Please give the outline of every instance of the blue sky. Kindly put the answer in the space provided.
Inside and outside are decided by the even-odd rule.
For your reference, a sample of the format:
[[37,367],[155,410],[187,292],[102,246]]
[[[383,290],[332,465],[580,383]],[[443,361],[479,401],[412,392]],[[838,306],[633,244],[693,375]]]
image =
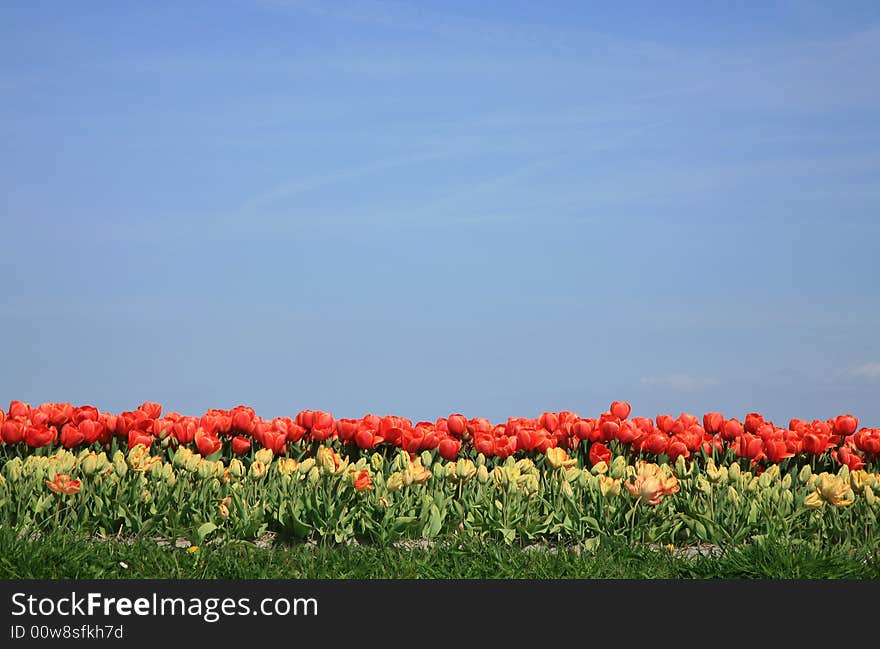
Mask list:
[[756,410],[780,422],[852,412],[869,425],[880,425],[880,270],[880,6],[875,2],[660,3],[506,2],[3,2],[0,12],[0,335],[4,351],[0,400],[71,401],[121,411],[148,399],[185,413],[246,403],[267,417],[318,407],[346,417],[373,411],[430,420],[453,411],[498,419],[563,408],[595,416],[613,399],[631,400],[636,415],[719,410],[732,417]]

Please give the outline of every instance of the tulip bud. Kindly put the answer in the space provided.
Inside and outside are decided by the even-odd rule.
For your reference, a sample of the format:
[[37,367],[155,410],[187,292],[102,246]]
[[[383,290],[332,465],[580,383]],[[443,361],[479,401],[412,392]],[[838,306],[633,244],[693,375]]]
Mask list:
[[277,462],[277,469],[280,474],[283,475],[289,476],[298,471],[298,463],[292,458],[280,457]]
[[161,479],[163,474],[163,466],[164,466],[162,462],[155,462],[150,465],[149,473],[151,478],[157,480]]
[[15,482],[21,478],[23,464],[20,458],[16,457],[15,458],[7,462],[4,467],[4,471],[11,482]]
[[268,466],[272,461],[274,455],[272,450],[268,448],[263,448],[256,452],[254,456],[255,460],[256,461]]
[[568,498],[573,498],[574,496],[573,490],[570,483],[567,481],[563,481],[561,484],[561,491],[564,496]]
[[266,465],[262,462],[256,460],[250,465],[249,472],[249,477],[253,479],[259,479],[263,478],[266,474],[267,470]]
[[737,504],[739,499],[739,495],[737,491],[733,486],[729,485],[728,488],[728,497],[733,503],[735,505]]
[[566,469],[564,475],[566,482],[573,483],[578,480],[582,472],[579,468],[573,466]]
[[708,495],[712,493],[712,485],[702,476],[697,476],[695,486],[699,491]]
[[421,453],[420,457],[422,465],[426,467],[431,465],[433,461],[433,455],[430,451],[426,450]]
[[456,475],[465,483],[476,475],[477,468],[473,461],[466,459],[459,459],[456,464]]
[[82,458],[80,463],[81,469],[84,475],[93,475],[97,472],[98,466],[98,456],[94,452],[90,452],[86,456]]
[[528,458],[524,458],[515,462],[514,466],[518,469],[520,473],[527,473],[536,472],[537,470],[532,460]]
[[866,502],[869,506],[873,507],[877,501],[877,499],[872,488],[866,485],[864,488],[864,495]]
[[807,483],[810,479],[812,475],[812,470],[809,464],[805,464],[800,471],[798,476],[801,483]]
[[309,471],[307,475],[307,479],[310,484],[313,485],[317,484],[320,479],[321,474],[317,466],[313,466]]
[[568,460],[568,456],[564,449],[557,447],[547,449],[545,456],[547,461],[553,469],[560,469]]
[[197,474],[201,480],[207,480],[214,476],[214,470],[213,463],[205,460],[201,459],[197,466]]
[[838,472],[838,476],[841,480],[848,481],[850,477],[850,470],[848,465],[843,465]]
[[604,461],[600,461],[591,467],[590,471],[593,475],[597,475],[604,474],[608,472],[608,465]]
[[114,470],[116,474],[119,478],[123,478],[126,474],[128,470],[128,466],[126,462],[124,457],[121,452],[117,451],[113,459]]
[[165,483],[169,486],[173,486],[176,482],[177,478],[172,465],[173,464],[167,463],[162,466],[162,478]]
[[185,446],[179,446],[172,457],[172,463],[174,467],[178,469],[182,468],[186,465],[189,458],[192,454],[192,451]]
[[598,486],[600,493],[603,497],[611,496],[615,497],[619,495],[621,490],[621,485],[622,483],[620,479],[616,479],[606,475],[598,475]]
[[489,473],[485,465],[486,464],[479,464],[477,470],[476,475],[477,481],[481,484],[486,484],[489,480]]
[[734,463],[728,467],[728,474],[729,480],[734,482],[738,482],[741,476],[741,470],[738,464]]
[[389,492],[394,492],[399,490],[403,487],[404,481],[404,475],[398,471],[391,474],[388,479],[386,483],[386,487]]
[[459,481],[459,477],[457,473],[457,463],[454,461],[445,465],[443,475],[449,482],[456,483]]
[[787,490],[791,488],[792,480],[792,475],[789,473],[784,476],[780,484],[783,489]]
[[243,477],[245,473],[245,468],[242,462],[237,458],[233,458],[229,464],[229,469],[230,475],[234,477],[239,478]]
[[619,455],[612,460],[608,472],[609,476],[615,479],[621,479],[625,476],[627,464],[626,458]]
[[497,487],[501,487],[504,486],[505,480],[505,473],[503,467],[495,467],[491,473],[491,476]]
[[769,487],[772,483],[772,474],[765,471],[758,479],[758,483],[761,488],[765,488]]
[[194,453],[187,458],[185,465],[186,470],[191,473],[196,473],[199,469],[202,462],[202,458],[200,454]]
[[400,450],[395,457],[393,463],[393,468],[396,470],[401,471],[408,467],[410,462],[409,454],[404,450]]
[[381,471],[384,465],[384,458],[380,453],[374,452],[370,458],[370,464],[374,471],[377,472]]
[[581,489],[586,488],[589,483],[592,476],[590,472],[585,470],[579,470],[578,480],[578,484]]
[[486,462],[486,458],[484,454],[482,453],[478,453],[477,457],[475,461],[475,462],[478,467],[484,466]]
[[675,461],[675,474],[680,477],[688,475],[688,473],[685,459],[683,455],[679,455]]

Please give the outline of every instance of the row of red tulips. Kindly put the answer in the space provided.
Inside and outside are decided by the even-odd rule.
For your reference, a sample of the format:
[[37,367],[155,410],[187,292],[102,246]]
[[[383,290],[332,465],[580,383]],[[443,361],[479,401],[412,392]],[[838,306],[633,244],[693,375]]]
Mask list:
[[368,414],[359,419],[337,419],[329,412],[305,410],[293,417],[260,418],[250,407],[238,406],[230,410],[211,409],[200,417],[165,412],[159,403],[146,402],[134,410],[112,415],[91,406],[74,406],[68,403],[44,403],[35,407],[20,401],[11,401],[8,412],[0,411],[0,440],[7,445],[24,444],[32,448],[59,445],[69,449],[110,442],[115,437],[126,441],[130,448],[140,444],[149,447],[158,442],[187,445],[194,443],[201,455],[208,456],[228,446],[234,454],[245,455],[254,444],[284,455],[290,442],[336,440],[365,450],[385,445],[399,447],[412,453],[435,449],[448,461],[469,450],[501,458],[524,452],[544,453],[554,446],[573,450],[583,441],[591,442],[589,454],[592,463],[610,459],[609,443],[615,441],[637,453],[687,459],[694,453],[732,450],[736,456],[758,462],[778,463],[793,456],[830,454],[835,461],[857,471],[880,454],[880,428],[860,428],[857,418],[847,413],[825,421],[792,419],[784,429],[752,412],[741,421],[713,411],[700,418],[683,412],[678,417],[662,414],[653,419],[630,416],[631,406],[618,400],[597,418],[584,418],[573,412],[545,412],[537,418],[509,418],[505,423],[493,424],[487,419],[453,414],[433,422],[417,422],[401,417]]

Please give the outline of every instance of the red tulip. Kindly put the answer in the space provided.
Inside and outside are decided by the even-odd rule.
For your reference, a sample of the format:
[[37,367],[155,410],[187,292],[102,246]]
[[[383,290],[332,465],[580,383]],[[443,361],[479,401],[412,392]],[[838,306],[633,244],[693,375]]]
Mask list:
[[130,449],[140,444],[149,449],[153,443],[154,437],[150,434],[136,429],[132,429],[128,434],[128,445]]
[[746,415],[744,426],[744,431],[753,434],[757,432],[759,426],[765,422],[763,416],[757,413],[750,413]]
[[671,415],[665,414],[661,414],[656,417],[657,428],[662,432],[668,434],[670,433],[675,425],[675,420]]
[[60,438],[60,442],[63,447],[69,449],[78,446],[84,442],[84,435],[76,425],[72,423],[67,423],[62,428]]
[[539,425],[543,428],[551,433],[555,432],[559,426],[559,418],[557,414],[550,412],[543,412],[539,418]]
[[790,452],[785,441],[777,438],[770,438],[763,440],[763,445],[762,452],[769,461],[773,463],[781,463],[785,458],[793,457],[794,453]]
[[361,427],[355,435],[354,438],[355,444],[362,449],[371,449],[379,443],[385,440],[378,434],[378,431],[364,427]]
[[452,414],[446,418],[447,424],[448,432],[453,435],[460,438],[464,436],[467,432],[468,421],[462,414]]
[[160,417],[163,409],[162,405],[154,402],[143,402],[137,409],[145,414],[149,419],[155,419]]
[[72,417],[73,422],[78,425],[85,421],[100,421],[100,413],[95,407],[89,406],[80,406],[75,408]]
[[880,429],[873,429],[863,428],[853,436],[853,443],[858,449],[872,456],[880,455]]
[[456,458],[461,448],[461,441],[451,438],[444,438],[439,442],[438,451],[441,457],[450,461]]
[[9,403],[8,416],[11,418],[15,417],[20,418],[27,418],[31,410],[29,404],[20,401],[14,400]]
[[809,454],[820,455],[830,448],[832,444],[830,441],[830,435],[817,432],[808,432],[803,437],[803,450]]
[[858,419],[851,415],[847,414],[845,415],[841,415],[836,418],[834,424],[834,430],[836,434],[843,436],[848,436],[856,432],[858,425]]
[[576,437],[581,440],[586,440],[597,441],[598,436],[594,437],[594,432],[596,428],[594,420],[586,419],[581,419],[573,424],[572,429],[573,432]]
[[287,434],[285,431],[281,431],[270,428],[268,428],[259,432],[259,440],[263,447],[272,450],[275,455],[282,455],[286,454]]
[[733,441],[742,435],[744,431],[744,426],[735,418],[733,419],[725,420],[721,427],[720,434],[721,438],[727,441]]
[[73,415],[73,406],[69,403],[44,403],[39,406],[39,411],[46,415],[48,423],[59,428],[69,421],[70,421]]
[[24,440],[29,447],[36,448],[44,447],[54,443],[57,438],[57,431],[54,427],[40,426],[27,426],[24,432]]
[[610,464],[612,455],[611,450],[602,443],[598,442],[591,445],[589,453],[589,461],[593,467],[601,461]]
[[21,442],[24,437],[26,425],[18,420],[8,419],[0,427],[0,436],[4,443],[11,445]]
[[719,432],[724,422],[723,414],[719,412],[713,412],[711,413],[706,413],[703,418],[703,425],[707,433],[714,434]]
[[610,408],[610,412],[619,419],[624,420],[628,418],[631,412],[631,407],[629,403],[624,401],[612,401]]
[[209,456],[218,451],[222,448],[222,444],[218,437],[209,433],[202,428],[198,428],[193,436],[199,453],[204,457]]
[[738,439],[735,448],[737,456],[749,459],[753,461],[759,461],[763,456],[763,440],[755,435],[748,433],[744,433]]
[[249,451],[251,447],[251,440],[241,435],[233,437],[231,445],[233,453],[237,455],[243,455]]
[[687,445],[680,439],[674,436],[669,442],[666,451],[665,451],[671,462],[675,462],[680,455],[686,459],[690,457],[690,452]]
[[688,413],[680,413],[677,421],[682,424],[684,430],[690,427],[695,425],[699,425],[699,419],[695,415]]
[[356,419],[339,419],[337,422],[337,434],[339,439],[344,442],[351,441],[357,431],[360,422]]
[[252,433],[256,425],[255,414],[252,409],[243,407],[238,407],[232,410],[231,421],[231,429],[243,433],[248,434]]
[[659,455],[665,452],[669,443],[669,439],[667,435],[661,432],[656,432],[646,437],[642,444],[642,450],[657,455]]
[[173,434],[180,444],[186,445],[192,442],[196,432],[199,428],[199,421],[194,417],[184,417],[173,424],[172,428]]
[[617,439],[620,429],[620,425],[618,422],[611,420],[605,420],[600,424],[601,438],[604,441],[611,441]]
[[856,471],[862,469],[864,466],[864,462],[862,458],[850,448],[846,446],[843,446],[831,453],[833,459],[842,465],[848,466],[851,471]]

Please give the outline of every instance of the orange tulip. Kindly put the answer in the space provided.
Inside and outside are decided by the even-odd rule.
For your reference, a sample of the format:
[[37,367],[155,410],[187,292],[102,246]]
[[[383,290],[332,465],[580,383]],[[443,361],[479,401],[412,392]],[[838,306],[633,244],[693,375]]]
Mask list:
[[354,474],[353,483],[355,489],[359,491],[371,491],[375,488],[372,482],[370,474],[368,470],[364,469]]
[[55,493],[63,495],[74,495],[80,491],[81,484],[79,480],[72,480],[69,475],[60,473],[55,475],[53,480],[44,480],[49,489]]

